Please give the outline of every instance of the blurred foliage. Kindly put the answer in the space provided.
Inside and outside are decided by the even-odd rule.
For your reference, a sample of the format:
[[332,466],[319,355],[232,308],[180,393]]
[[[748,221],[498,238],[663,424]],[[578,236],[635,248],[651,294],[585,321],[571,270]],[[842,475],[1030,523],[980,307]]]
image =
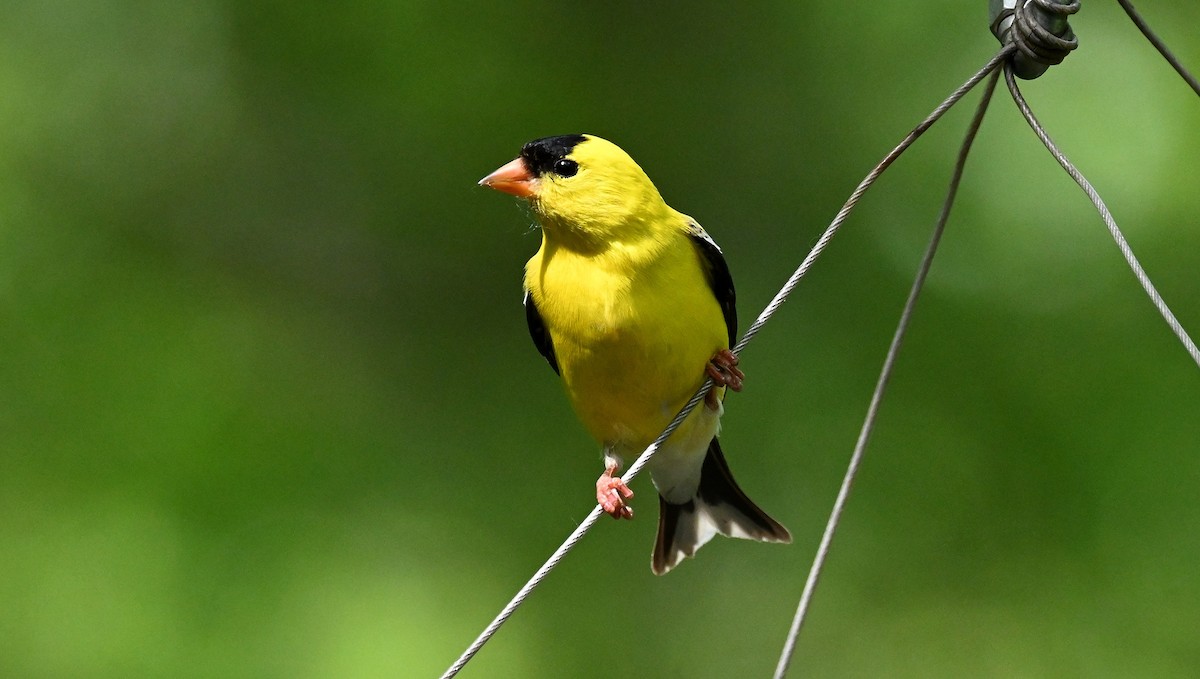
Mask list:
[[[919,119],[995,51],[983,2],[723,4],[537,3],[80,2],[11,0],[0,6],[0,465],[0,677],[420,677],[440,674],[588,510],[599,458],[527,337],[519,302],[521,266],[538,244],[526,212],[474,183],[536,136],[588,130],[615,140],[642,162],[672,205],[697,217],[723,245],[738,282],[743,318],[752,318],[799,261],[862,175]],[[803,676],[1192,676],[1200,662],[1199,375],[1139,290],[1096,215],[1000,93],[985,124],[796,658]],[[463,677],[766,676],[774,664],[900,306],[940,202],[973,95],[888,172],[790,302],[744,355],[749,389],[729,401],[724,443],[743,486],[796,534],[791,548],[719,540],[665,579],[649,574],[654,492],[638,480],[639,521],[598,526],[463,673]],[[1055,138],[1095,182],[1184,326],[1200,333],[1200,104],[1113,3],[1088,3],[1072,21],[1083,48],[1024,91]],[[1200,5],[1147,0],[1138,5],[1187,65],[1200,70]]]

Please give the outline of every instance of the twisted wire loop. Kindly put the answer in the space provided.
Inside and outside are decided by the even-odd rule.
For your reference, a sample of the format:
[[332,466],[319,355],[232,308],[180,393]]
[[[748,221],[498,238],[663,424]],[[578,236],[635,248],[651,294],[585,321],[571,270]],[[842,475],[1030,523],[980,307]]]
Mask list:
[[937,219],[928,245],[918,269],[888,350],[848,467],[816,554],[774,674],[774,679],[783,679],[786,675],[822,569],[875,423],[882,397],[889,380],[916,303],[930,269],[953,204],[969,152],[987,110],[999,76],[999,70],[993,70],[960,148],[945,199]]
[[[1059,3],[1054,0],[1027,0],[1023,2],[1019,1],[1014,9],[1014,22],[1009,38],[1021,53],[1029,59],[1048,66],[1060,64],[1078,46],[1078,40],[1066,24],[1066,18],[1080,10],[1080,2]],[[1054,16],[1062,21],[1065,29],[1063,36],[1056,35],[1041,24],[1029,8],[1032,3],[1048,16]]]
[[[835,235],[865,192],[894,160],[976,85],[1014,52],[1016,46],[1006,45],[989,60],[983,68],[969,78],[907,135],[860,183],[802,262],[732,350],[736,354],[740,353],[783,303]],[[603,515],[603,510],[597,505],[559,547],[522,587],[455,662],[446,671],[440,679],[451,679],[456,676],[545,578]],[[659,436],[639,456],[621,476],[628,484],[642,471],[660,447],[705,397],[714,384],[708,377]]]
[[1173,53],[1169,50],[1165,44],[1151,29],[1129,0],[1118,0],[1118,2],[1137,27],[1143,34],[1193,90],[1200,96],[1200,82],[1187,70]]
[[1053,141],[1038,120],[1019,90],[1010,68],[1005,67],[1005,77],[1008,88],[1022,115],[1038,137],[1060,165],[1081,188],[1091,201],[1108,228],[1110,234],[1134,275],[1153,304],[1194,362],[1200,367],[1200,350],[1166,303],[1137,259],[1111,213],[1093,186],[1071,162]]

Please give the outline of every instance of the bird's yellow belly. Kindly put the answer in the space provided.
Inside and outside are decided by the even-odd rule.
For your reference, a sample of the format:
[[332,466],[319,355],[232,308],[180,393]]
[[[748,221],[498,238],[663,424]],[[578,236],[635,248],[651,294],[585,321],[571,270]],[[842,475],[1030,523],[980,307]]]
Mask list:
[[[535,299],[550,333],[567,394],[585,427],[600,443],[640,450],[656,437],[704,381],[706,363],[716,351],[727,346],[727,335],[721,311],[698,266],[669,268],[674,278],[665,281],[651,273],[634,278],[614,275],[594,266],[557,271],[548,266],[535,291]],[[690,418],[672,440],[687,436],[699,418]]]
[[561,342],[560,365],[567,393],[581,420],[596,439],[606,444],[619,444],[633,448],[645,447],[657,436],[704,380],[704,365],[716,349],[698,351],[694,348],[668,342],[649,341],[635,329],[624,331],[616,328],[608,338],[585,347],[564,338]]

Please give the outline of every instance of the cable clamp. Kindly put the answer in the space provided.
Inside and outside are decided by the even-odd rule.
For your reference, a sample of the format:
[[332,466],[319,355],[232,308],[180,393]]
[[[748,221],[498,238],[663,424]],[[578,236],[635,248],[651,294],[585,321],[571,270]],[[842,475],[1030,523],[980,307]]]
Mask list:
[[1068,23],[1068,17],[1081,9],[1079,0],[1064,2],[1057,0],[989,0],[989,20],[991,31],[1003,45],[1014,42],[1018,49],[1013,55],[1011,63],[1014,74],[1023,79],[1029,80],[1037,78],[1051,66],[1062,62],[1069,53],[1078,47],[1078,41]]

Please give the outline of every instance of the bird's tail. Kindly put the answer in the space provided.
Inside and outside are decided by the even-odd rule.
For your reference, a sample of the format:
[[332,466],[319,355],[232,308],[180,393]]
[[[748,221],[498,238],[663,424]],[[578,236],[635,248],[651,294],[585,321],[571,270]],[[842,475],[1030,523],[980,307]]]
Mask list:
[[652,571],[659,576],[667,573],[685,558],[693,556],[697,550],[717,534],[732,537],[768,542],[791,543],[791,536],[787,529],[769,516],[745,495],[735,482],[716,437],[709,444],[696,495],[685,504],[671,504],[660,495],[660,515],[656,542],[652,560]]

